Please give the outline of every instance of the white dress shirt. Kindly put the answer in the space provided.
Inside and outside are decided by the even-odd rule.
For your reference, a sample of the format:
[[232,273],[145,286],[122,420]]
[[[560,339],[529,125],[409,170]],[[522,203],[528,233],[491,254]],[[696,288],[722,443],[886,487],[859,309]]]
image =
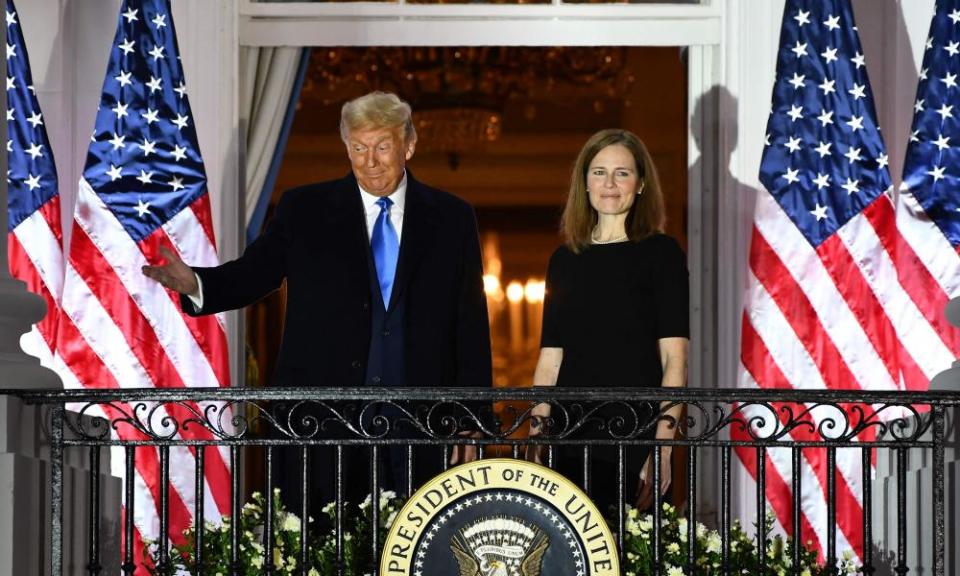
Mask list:
[[[407,178],[405,174],[394,192],[387,196],[393,202],[389,214],[390,220],[397,234],[398,244],[402,237],[402,230],[406,191],[407,187]],[[380,206],[376,203],[380,198],[367,192],[363,188],[358,185],[363,203],[366,217],[366,224],[368,239],[372,237],[373,229],[381,211]]]
[[[387,196],[393,203],[390,209],[389,217],[397,234],[398,244],[402,237],[403,219],[407,186],[407,177],[405,173],[402,179],[394,192]],[[379,197],[371,194],[358,185],[365,212],[368,241],[372,236],[373,229],[381,211],[380,206],[376,203]],[[198,289],[196,293],[187,296],[197,311],[203,308],[203,293],[202,282],[199,276],[195,274],[198,285]]]

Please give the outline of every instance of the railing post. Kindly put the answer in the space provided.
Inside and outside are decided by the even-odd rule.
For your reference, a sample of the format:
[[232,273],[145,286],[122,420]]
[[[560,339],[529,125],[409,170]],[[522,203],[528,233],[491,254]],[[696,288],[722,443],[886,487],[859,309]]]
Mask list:
[[932,487],[933,576],[945,576],[945,532],[946,528],[945,517],[945,496],[944,485],[945,463],[945,447],[944,443],[945,421],[944,406],[935,404],[932,408],[933,460]]
[[50,439],[51,477],[51,576],[62,576],[63,564],[63,435],[64,413],[65,407],[63,403],[53,403],[51,410],[51,430]]

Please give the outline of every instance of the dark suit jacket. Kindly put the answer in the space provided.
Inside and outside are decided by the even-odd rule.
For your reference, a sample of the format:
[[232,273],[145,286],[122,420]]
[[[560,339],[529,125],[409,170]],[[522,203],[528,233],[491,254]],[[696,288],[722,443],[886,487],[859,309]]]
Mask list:
[[[368,264],[370,253],[364,210],[356,180],[352,174],[340,180],[308,185],[284,193],[265,231],[238,259],[213,268],[195,268],[203,283],[203,308],[195,313],[207,314],[246,306],[278,288],[286,278],[288,294],[284,333],[273,384],[283,386],[362,386],[371,337],[371,285]],[[473,209],[459,198],[416,181],[408,171],[400,254],[390,307],[404,298],[405,383],[409,386],[490,386],[492,381],[489,331],[478,233]],[[192,311],[192,306],[184,300],[184,309]]]

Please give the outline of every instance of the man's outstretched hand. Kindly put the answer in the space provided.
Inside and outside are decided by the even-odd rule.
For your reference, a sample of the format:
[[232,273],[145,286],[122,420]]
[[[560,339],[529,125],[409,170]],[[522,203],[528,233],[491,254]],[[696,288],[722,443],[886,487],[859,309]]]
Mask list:
[[199,288],[194,271],[182,261],[176,253],[165,247],[161,246],[159,250],[165,261],[162,265],[141,267],[143,274],[167,288],[181,294],[194,295],[198,292]]

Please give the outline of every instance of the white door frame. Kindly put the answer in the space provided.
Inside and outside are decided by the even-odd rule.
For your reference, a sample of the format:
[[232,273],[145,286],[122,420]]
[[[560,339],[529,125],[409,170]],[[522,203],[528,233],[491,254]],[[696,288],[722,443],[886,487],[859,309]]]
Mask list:
[[[398,2],[262,3],[243,0],[239,8],[238,34],[241,46],[488,46],[675,46],[688,48],[688,121],[689,132],[688,215],[688,259],[691,275],[691,345],[689,379],[692,386],[713,388],[718,386],[718,348],[729,354],[729,345],[718,346],[718,275],[725,275],[717,264],[719,239],[730,227],[721,222],[718,198],[722,191],[722,171],[717,163],[720,118],[708,102],[695,125],[692,117],[698,100],[721,82],[721,42],[724,35],[724,14],[720,0],[706,0],[700,5],[680,4],[563,4],[558,0],[542,5],[412,4],[402,0]],[[713,516],[716,492],[714,482],[701,482],[697,489],[701,519]],[[711,477],[715,459],[706,452],[701,455],[701,477]],[[702,151],[693,144],[701,141]]]

